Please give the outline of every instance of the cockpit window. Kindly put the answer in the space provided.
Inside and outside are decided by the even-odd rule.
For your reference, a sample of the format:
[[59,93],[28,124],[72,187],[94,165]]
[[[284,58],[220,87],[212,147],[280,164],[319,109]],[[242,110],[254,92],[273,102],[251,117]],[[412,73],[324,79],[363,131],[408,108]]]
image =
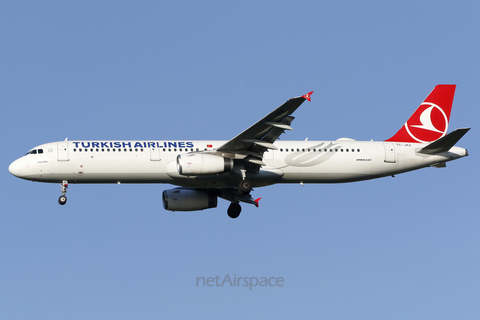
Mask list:
[[43,149],[36,149],[32,150],[26,153],[25,155],[32,154],[38,154],[36,153],[41,154],[43,154]]

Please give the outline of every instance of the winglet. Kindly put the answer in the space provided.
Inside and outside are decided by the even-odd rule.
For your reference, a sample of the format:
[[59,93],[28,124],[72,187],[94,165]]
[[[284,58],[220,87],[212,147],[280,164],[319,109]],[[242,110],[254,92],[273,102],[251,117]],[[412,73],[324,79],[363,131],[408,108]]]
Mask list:
[[256,207],[259,207],[259,200],[262,198],[257,198],[259,199],[254,200]]
[[304,98],[309,101],[311,101],[311,94],[315,91],[312,91],[302,96]]

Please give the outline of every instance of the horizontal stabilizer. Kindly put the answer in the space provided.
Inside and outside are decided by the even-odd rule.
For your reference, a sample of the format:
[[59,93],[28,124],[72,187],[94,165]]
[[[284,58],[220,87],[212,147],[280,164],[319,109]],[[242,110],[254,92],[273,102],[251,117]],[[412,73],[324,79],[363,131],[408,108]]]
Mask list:
[[431,165],[431,167],[438,168],[444,168],[446,167],[446,163],[444,162],[440,162],[442,163],[439,163]]
[[428,154],[436,154],[449,151],[471,128],[460,128],[433,142],[428,145],[420,150],[419,153]]

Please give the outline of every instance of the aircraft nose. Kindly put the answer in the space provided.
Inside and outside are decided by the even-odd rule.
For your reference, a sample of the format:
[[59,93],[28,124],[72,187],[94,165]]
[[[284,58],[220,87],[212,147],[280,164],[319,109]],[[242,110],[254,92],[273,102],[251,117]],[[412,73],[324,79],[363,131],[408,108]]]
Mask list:
[[13,175],[17,177],[21,176],[20,175],[20,165],[18,160],[16,160],[10,164],[9,168],[9,172]]

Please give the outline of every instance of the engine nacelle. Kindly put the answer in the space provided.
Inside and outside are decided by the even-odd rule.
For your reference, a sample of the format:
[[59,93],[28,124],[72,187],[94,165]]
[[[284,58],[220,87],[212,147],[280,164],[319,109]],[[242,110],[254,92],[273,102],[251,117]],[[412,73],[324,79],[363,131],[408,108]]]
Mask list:
[[200,175],[217,174],[222,173],[229,172],[233,170],[234,164],[233,159],[226,158],[210,154],[194,153],[189,154],[181,154],[177,156],[177,170],[179,174],[184,175]]
[[170,211],[192,211],[208,209],[217,207],[217,196],[204,192],[196,190],[181,188],[164,190],[162,195],[164,208]]

